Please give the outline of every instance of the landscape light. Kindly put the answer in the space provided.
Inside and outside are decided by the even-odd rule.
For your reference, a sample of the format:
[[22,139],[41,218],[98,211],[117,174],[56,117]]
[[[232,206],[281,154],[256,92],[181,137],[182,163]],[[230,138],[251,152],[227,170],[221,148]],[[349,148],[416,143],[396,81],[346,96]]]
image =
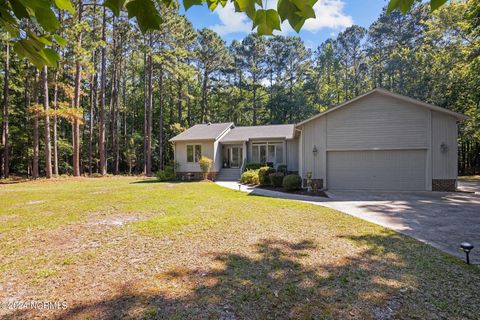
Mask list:
[[470,264],[469,255],[470,251],[475,247],[473,245],[467,242],[464,242],[460,244],[461,249],[465,252],[466,256],[466,260],[467,264]]

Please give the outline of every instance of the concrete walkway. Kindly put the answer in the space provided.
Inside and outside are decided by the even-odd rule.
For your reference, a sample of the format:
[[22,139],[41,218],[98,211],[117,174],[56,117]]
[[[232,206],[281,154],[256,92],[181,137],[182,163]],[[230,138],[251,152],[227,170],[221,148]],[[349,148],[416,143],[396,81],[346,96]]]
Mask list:
[[[245,186],[240,186],[240,191],[254,195],[296,200],[335,209],[370,222],[375,223],[412,237],[464,260],[464,253],[459,250],[459,243],[466,241],[471,242],[475,247],[471,254],[471,259],[475,264],[480,264],[480,195],[475,192],[480,191],[480,182],[475,185],[471,183],[467,186],[472,193],[414,192],[362,192],[332,191],[328,192],[329,198],[304,196],[273,191]],[[223,181],[216,184],[235,190],[239,190],[239,182],[227,182]]]

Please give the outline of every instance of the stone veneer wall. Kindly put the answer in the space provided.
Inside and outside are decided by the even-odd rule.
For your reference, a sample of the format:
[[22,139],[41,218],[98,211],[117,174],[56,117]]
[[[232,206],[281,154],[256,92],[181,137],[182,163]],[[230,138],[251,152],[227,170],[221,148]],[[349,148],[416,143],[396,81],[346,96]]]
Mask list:
[[[178,179],[182,181],[197,180],[202,180],[203,178],[203,173],[201,172],[178,172],[176,173],[177,179]],[[215,180],[217,173],[218,172],[209,172],[208,175],[208,179],[213,180]]]
[[452,192],[456,191],[456,179],[432,179],[432,191],[439,191]]

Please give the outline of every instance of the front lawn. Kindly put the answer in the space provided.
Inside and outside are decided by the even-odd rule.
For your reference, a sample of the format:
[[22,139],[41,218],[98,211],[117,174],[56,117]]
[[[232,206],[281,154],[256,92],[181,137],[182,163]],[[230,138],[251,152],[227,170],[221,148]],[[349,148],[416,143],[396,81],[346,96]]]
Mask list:
[[1,303],[0,317],[29,319],[36,316],[63,319],[133,318],[148,319],[280,319],[284,318],[359,319],[456,319],[477,318],[480,313],[480,296],[478,292],[480,270],[429,246],[384,228],[327,208],[285,200],[260,197],[222,188],[212,183],[164,183],[136,178],[64,179],[52,182],[42,181],[0,185],[0,301],[63,301],[69,306],[64,310],[7,309]]

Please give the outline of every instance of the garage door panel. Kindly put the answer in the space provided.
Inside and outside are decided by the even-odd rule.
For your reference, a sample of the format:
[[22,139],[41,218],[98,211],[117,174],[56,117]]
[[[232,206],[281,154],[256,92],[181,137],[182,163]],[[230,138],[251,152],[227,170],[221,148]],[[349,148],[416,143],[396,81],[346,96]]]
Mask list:
[[329,151],[327,154],[327,183],[329,189],[368,190],[425,190],[426,150],[383,150],[379,151]]

